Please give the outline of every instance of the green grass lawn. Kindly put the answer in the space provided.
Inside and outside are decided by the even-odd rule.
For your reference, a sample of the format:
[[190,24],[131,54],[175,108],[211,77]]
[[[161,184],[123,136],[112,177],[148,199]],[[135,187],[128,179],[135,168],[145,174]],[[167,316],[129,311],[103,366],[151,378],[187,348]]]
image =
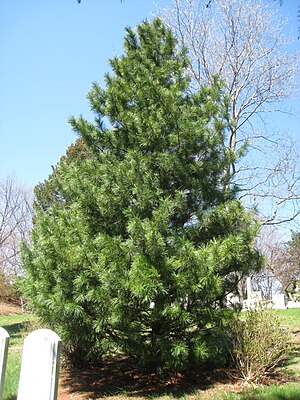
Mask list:
[[21,357],[23,337],[23,333],[27,324],[32,320],[32,316],[27,314],[21,314],[23,315],[4,316],[0,316],[0,326],[4,328],[9,333],[10,337],[7,365],[5,383],[4,388],[4,392],[3,396],[4,400],[11,400],[15,399],[17,394],[19,377],[21,362]]
[[[11,337],[9,347],[7,370],[4,391],[4,400],[12,400],[16,399],[21,361],[22,343],[29,325],[35,319],[30,315],[25,315],[4,316],[0,316],[0,326],[7,330]],[[300,383],[292,383],[278,386],[274,385],[258,389],[245,391],[238,393],[230,393],[229,389],[227,393],[217,393],[209,398],[211,400],[244,400],[248,399],[259,400],[300,400]],[[286,310],[280,310],[276,311],[282,321],[282,325],[294,331],[300,330],[300,309],[290,309]],[[287,364],[286,371],[289,374],[300,375],[300,341],[298,332],[298,338],[299,342],[296,343],[295,350]],[[202,396],[197,397],[197,392],[190,398],[193,400],[200,400]],[[181,398],[188,400],[190,395],[186,394]],[[162,395],[161,400],[168,398],[169,400],[171,397]],[[117,396],[117,400],[120,400],[120,396]],[[126,396],[122,399],[126,400]]]
[[283,326],[285,326],[292,330],[296,329],[300,329],[300,308],[294,308],[296,309],[276,310],[276,311],[282,322]]
[[288,385],[281,386],[271,385],[271,386],[259,389],[248,390],[244,392],[238,393],[230,393],[226,395],[218,395],[214,396],[211,400],[256,400],[300,400],[300,384],[286,384]]

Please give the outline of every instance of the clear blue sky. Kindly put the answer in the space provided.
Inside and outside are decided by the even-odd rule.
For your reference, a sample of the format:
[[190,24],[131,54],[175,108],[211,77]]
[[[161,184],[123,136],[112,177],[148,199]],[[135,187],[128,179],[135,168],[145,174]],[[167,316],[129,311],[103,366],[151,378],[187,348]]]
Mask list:
[[[51,165],[55,165],[66,149],[76,138],[67,121],[70,116],[82,114],[91,117],[86,97],[93,81],[103,82],[103,75],[109,70],[108,59],[121,53],[125,26],[134,26],[145,18],[151,18],[151,12],[156,8],[151,0],[82,0],[80,5],[76,0],[0,0],[0,178],[14,172],[27,186],[33,186],[47,178],[51,170]],[[158,4],[167,4],[167,1],[157,1]]]
[[[13,173],[28,186],[33,186],[47,178],[51,170],[51,165],[55,165],[66,149],[76,138],[67,122],[69,116],[82,114],[92,119],[86,97],[93,81],[103,82],[103,74],[108,71],[108,58],[121,54],[125,26],[134,26],[143,19],[151,16],[151,12],[156,9],[153,0],[82,0],[80,5],[76,0],[0,0],[0,178]],[[297,37],[297,20],[298,0],[285,0],[280,10],[285,14],[290,14],[293,32]],[[300,120],[287,118],[277,123],[294,132],[294,136],[298,137]],[[155,0],[156,4],[161,6],[170,4],[172,0]],[[296,45],[300,48],[300,39]]]

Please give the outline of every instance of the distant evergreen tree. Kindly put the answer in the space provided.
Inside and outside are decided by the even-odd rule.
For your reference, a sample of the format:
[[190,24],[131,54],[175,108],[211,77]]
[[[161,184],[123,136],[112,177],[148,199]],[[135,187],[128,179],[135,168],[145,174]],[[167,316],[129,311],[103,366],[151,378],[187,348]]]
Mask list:
[[[22,291],[29,299],[34,311],[60,334],[74,362],[94,361],[111,350],[118,350],[135,359],[141,367],[149,369],[165,368],[179,370],[196,367],[214,358],[220,360],[222,347],[217,334],[231,315],[224,305],[225,294],[236,289],[238,272],[240,276],[260,267],[262,259],[252,245],[258,226],[235,198],[235,188],[223,181],[227,167],[234,159],[224,144],[228,123],[227,101],[217,80],[197,93],[191,94],[186,73],[187,57],[177,49],[174,35],[158,19],[138,25],[136,31],[127,27],[124,46],[125,55],[111,59],[112,74],[106,74],[106,88],[102,89],[95,83],[88,96],[96,123],[89,123],[83,117],[71,119],[71,123],[84,145],[84,151],[72,152],[62,159],[47,182],[39,188],[31,247],[24,248],[23,255],[25,274]],[[54,198],[49,195],[49,181],[56,192]]]

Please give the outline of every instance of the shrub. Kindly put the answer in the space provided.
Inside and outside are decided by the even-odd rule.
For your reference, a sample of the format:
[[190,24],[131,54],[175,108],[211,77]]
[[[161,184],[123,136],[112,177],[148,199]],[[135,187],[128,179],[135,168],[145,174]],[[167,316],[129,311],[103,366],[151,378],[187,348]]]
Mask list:
[[289,332],[281,327],[279,319],[276,315],[273,310],[262,307],[255,309],[250,309],[243,314],[242,319],[235,319],[231,325],[231,330],[232,348],[231,352],[237,377],[247,382],[260,382],[264,377],[270,373],[287,357],[291,350],[289,338]]

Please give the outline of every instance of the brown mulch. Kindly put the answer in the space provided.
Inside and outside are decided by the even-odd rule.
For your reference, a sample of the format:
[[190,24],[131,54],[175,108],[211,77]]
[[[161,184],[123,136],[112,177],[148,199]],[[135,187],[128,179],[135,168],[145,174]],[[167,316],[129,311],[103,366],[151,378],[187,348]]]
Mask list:
[[[138,372],[126,358],[118,360],[108,360],[97,367],[85,369],[73,369],[63,366],[61,370],[58,400],[66,400],[70,399],[79,400],[93,400],[105,398],[107,400],[125,400],[132,396],[135,400],[139,400],[151,397],[168,396],[175,398],[186,396],[190,400],[194,400],[197,398],[204,400],[210,399],[212,395],[219,394],[226,394],[230,392],[240,393],[249,390],[249,386],[245,385],[242,381],[233,378],[232,374],[227,371],[221,369],[217,369],[209,372],[205,371],[196,375],[192,375],[186,376],[178,374],[165,380],[160,380],[153,374],[142,374]],[[300,374],[293,376],[282,369],[275,374],[267,378],[263,385],[277,384],[275,385],[283,385],[290,382],[300,383]],[[300,341],[300,328],[293,330],[293,341],[296,345],[295,351],[297,358],[300,354],[300,349],[297,345]],[[298,363],[291,368],[294,370],[298,368]]]
[[187,395],[191,398],[200,392],[206,392],[217,385],[220,385],[233,388],[235,384],[234,380],[228,376],[224,370],[217,370],[208,374],[204,371],[201,375],[195,376],[185,376],[178,374],[162,381],[153,374],[141,374],[131,365],[127,358],[120,360],[107,360],[102,366],[81,370],[74,370],[63,368],[61,375],[58,400],[75,399],[98,399],[102,398],[118,400],[127,397],[133,397],[137,399],[153,396],[153,397],[166,395],[176,397]]
[[[93,368],[73,370],[69,368],[62,368],[59,387],[58,400],[65,400],[69,399],[82,400],[93,400],[105,398],[107,400],[125,400],[132,396],[135,400],[139,400],[151,397],[168,396],[173,398],[186,397],[190,400],[198,398],[205,400],[210,399],[212,395],[219,394],[226,394],[230,392],[240,393],[253,387],[245,384],[242,381],[234,379],[226,370],[218,369],[208,372],[204,371],[196,375],[183,376],[179,374],[168,379],[164,380],[160,380],[153,374],[142,374],[132,367],[127,358],[120,360],[108,360],[102,365]],[[275,375],[268,377],[264,383],[264,385],[274,384],[283,385],[289,382],[296,382],[300,383],[300,377],[293,377],[283,372],[280,372]]]

